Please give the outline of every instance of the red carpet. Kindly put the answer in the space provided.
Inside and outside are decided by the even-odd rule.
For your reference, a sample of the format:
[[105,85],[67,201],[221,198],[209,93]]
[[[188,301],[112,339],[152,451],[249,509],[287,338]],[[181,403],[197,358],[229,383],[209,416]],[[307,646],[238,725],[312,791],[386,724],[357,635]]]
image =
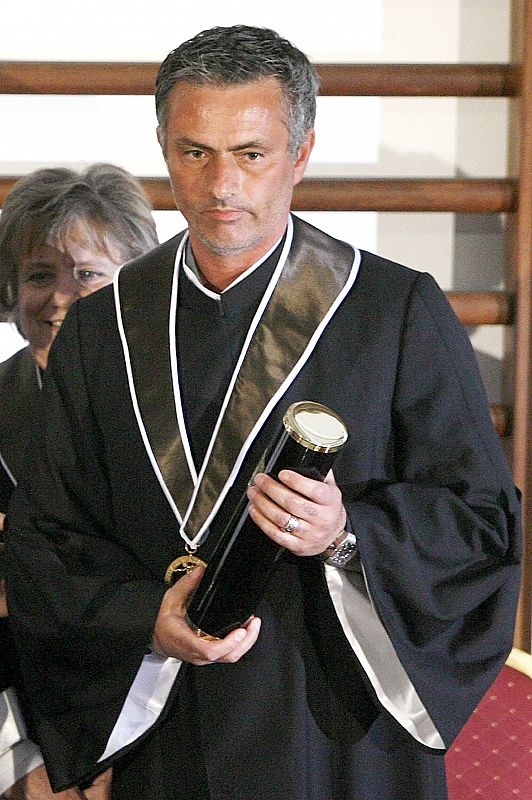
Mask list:
[[506,665],[448,752],[446,760],[450,800],[532,800],[532,682],[529,677]]

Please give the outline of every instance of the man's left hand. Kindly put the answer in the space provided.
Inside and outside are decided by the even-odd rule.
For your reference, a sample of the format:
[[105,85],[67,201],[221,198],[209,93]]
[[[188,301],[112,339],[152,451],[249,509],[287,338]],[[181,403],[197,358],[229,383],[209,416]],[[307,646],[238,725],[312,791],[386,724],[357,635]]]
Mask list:
[[[248,487],[247,494],[250,501],[250,515],[254,521],[268,537],[297,556],[312,556],[322,553],[345,527],[347,517],[340,490],[337,486],[331,471],[323,482],[311,479],[289,470],[281,470],[277,480],[263,473],[256,474],[252,487]],[[290,532],[285,529],[289,520],[297,526]]]
[[56,793],[53,792],[49,782],[46,769],[44,765],[40,765],[22,778],[2,795],[7,800],[85,800],[85,796],[79,789],[75,787]]

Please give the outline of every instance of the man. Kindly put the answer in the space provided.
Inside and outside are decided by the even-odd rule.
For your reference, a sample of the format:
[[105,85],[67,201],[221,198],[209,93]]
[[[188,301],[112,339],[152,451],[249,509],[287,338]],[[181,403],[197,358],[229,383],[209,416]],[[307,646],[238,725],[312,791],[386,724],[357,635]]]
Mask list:
[[[80,782],[114,764],[113,798],[352,800],[435,800],[446,797],[443,753],[497,673],[510,647],[519,573],[518,501],[487,408],[468,339],[432,278],[341,243],[288,214],[294,185],[302,179],[314,140],[316,76],[305,55],[270,30],[236,26],[205,31],[171,52],[160,68],[156,90],[159,140],[167,163],[176,204],[187,219],[189,230],[123,268],[113,290],[75,304],[53,348],[36,453],[44,452],[17,491],[9,513],[9,595],[24,675],[42,745],[56,789]],[[185,622],[186,601],[202,578],[201,566],[166,587],[164,576],[169,564],[190,552],[206,562],[242,492],[247,491],[252,519],[286,553],[257,612],[247,623],[217,641],[197,636]],[[277,481],[261,473],[247,486],[260,455],[277,430],[285,409],[295,400],[316,400],[333,408],[345,421],[351,434],[325,484],[284,470]]]

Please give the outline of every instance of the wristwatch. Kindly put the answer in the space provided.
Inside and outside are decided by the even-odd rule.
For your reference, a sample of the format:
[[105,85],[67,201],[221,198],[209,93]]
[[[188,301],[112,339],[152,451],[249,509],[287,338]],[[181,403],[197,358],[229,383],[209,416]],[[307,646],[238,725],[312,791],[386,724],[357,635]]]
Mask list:
[[329,565],[342,568],[358,553],[357,542],[355,534],[342,530],[331,544],[319,556],[322,561]]

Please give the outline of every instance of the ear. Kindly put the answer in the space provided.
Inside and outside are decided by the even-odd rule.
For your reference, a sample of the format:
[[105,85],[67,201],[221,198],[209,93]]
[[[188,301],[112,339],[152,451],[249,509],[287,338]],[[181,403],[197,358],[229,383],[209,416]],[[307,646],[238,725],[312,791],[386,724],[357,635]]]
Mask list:
[[306,138],[300,147],[297,158],[294,165],[294,176],[293,185],[298,184],[303,179],[307,164],[315,142],[315,133],[314,129],[310,129],[307,134]]
[[156,131],[157,139],[162,151],[164,157],[166,157],[165,154],[165,139],[164,134],[160,125],[158,125]]

